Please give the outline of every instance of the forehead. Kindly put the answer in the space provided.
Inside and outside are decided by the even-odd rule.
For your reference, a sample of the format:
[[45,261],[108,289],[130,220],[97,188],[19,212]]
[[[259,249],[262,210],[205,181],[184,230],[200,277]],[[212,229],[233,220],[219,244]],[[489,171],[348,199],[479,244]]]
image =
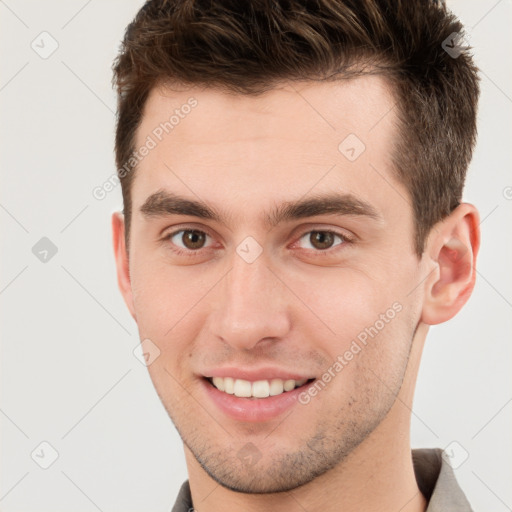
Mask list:
[[[251,205],[259,198],[263,201],[301,196],[312,189],[316,192],[339,188],[344,192],[365,196],[379,181],[383,192],[382,176],[392,181],[391,152],[396,134],[396,116],[393,96],[386,80],[378,76],[366,76],[337,82],[287,82],[258,96],[226,93],[217,89],[193,87],[178,89],[159,87],[152,90],[146,103],[140,127],[137,131],[135,147],[152,146],[137,166],[132,195],[134,207],[140,206],[146,197],[162,188],[193,195],[226,201],[224,190],[239,191],[237,196],[231,195],[233,202],[239,201],[244,208],[244,194],[250,193]],[[245,203],[245,210],[252,206]]]
[[[389,127],[392,116],[390,112],[394,104],[391,88],[384,76],[368,75],[356,78],[325,82],[285,82],[260,95],[246,95],[230,93],[213,88],[190,87],[175,89],[163,86],[156,87],[150,92],[144,108],[142,123],[137,135],[140,143],[140,137],[162,122],[168,121],[174,111],[179,117],[179,123],[174,124],[173,135],[179,132],[183,141],[193,144],[224,142],[224,134],[229,133],[231,142],[236,134],[239,138],[261,136],[282,135],[281,130],[285,126],[290,136],[317,135],[321,139],[332,136],[336,139],[348,130],[357,131],[362,139],[388,116],[388,122],[383,125]],[[188,115],[188,104],[193,97],[198,103],[190,112],[197,122],[181,123]]]

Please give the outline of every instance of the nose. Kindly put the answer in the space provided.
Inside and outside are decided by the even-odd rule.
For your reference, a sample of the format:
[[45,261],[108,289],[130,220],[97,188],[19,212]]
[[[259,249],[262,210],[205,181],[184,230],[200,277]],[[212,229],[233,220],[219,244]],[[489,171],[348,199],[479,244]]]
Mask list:
[[287,291],[284,285],[268,267],[268,260],[262,255],[251,263],[245,262],[238,254],[234,254],[232,267],[220,284],[214,300],[218,305],[211,319],[210,327],[214,336],[234,348],[242,350],[251,350],[262,342],[275,341],[286,336],[290,329],[288,309],[291,298],[286,296]]

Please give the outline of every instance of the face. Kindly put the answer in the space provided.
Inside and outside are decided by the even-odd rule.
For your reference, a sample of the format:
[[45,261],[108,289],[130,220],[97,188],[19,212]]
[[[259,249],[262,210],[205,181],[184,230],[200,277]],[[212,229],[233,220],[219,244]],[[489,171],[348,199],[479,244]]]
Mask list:
[[342,82],[287,84],[259,96],[242,96],[196,88],[184,90],[154,89],[147,102],[135,147],[147,146],[133,180],[129,267],[130,288],[124,295],[138,325],[140,336],[158,355],[148,367],[156,391],[182,437],[188,451],[213,479],[230,489],[255,493],[289,490],[306,483],[341,463],[356,447],[372,436],[392,407],[403,380],[416,327],[421,315],[421,280],[426,275],[413,247],[413,216],[406,189],[393,177],[391,153],[396,135],[396,118],[391,94],[382,78],[366,77]]

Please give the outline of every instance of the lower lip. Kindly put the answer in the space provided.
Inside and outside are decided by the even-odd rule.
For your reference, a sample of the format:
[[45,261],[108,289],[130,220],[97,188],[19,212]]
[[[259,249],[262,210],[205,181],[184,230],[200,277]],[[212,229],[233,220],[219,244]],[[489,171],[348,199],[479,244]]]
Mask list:
[[274,396],[270,396],[266,398],[241,398],[221,391],[216,388],[206,379],[202,379],[204,388],[207,394],[217,407],[226,415],[238,421],[255,422],[262,422],[274,419],[292,407],[297,401],[298,395],[311,385],[311,381],[293,390]]

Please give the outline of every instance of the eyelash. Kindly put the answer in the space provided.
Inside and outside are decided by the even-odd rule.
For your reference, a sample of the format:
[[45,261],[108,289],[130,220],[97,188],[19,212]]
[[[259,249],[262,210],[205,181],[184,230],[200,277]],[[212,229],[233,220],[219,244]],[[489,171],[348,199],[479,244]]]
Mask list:
[[[313,251],[313,256],[321,256],[327,254],[331,255],[334,252],[341,250],[341,247],[354,242],[353,238],[350,237],[345,234],[329,229],[312,229],[301,234],[293,245],[300,241],[304,236],[315,232],[327,234],[328,233],[337,236],[343,241],[335,246],[324,250],[316,249],[303,249],[307,251]],[[209,249],[208,247],[195,250],[185,250],[178,247],[174,244],[171,244],[175,246],[170,249],[175,253],[180,256],[193,257],[197,256],[201,251]],[[193,228],[182,228],[164,236],[162,240],[165,241],[169,241],[176,235],[183,232],[194,231],[204,234],[211,238],[213,238],[210,234],[205,231]]]

